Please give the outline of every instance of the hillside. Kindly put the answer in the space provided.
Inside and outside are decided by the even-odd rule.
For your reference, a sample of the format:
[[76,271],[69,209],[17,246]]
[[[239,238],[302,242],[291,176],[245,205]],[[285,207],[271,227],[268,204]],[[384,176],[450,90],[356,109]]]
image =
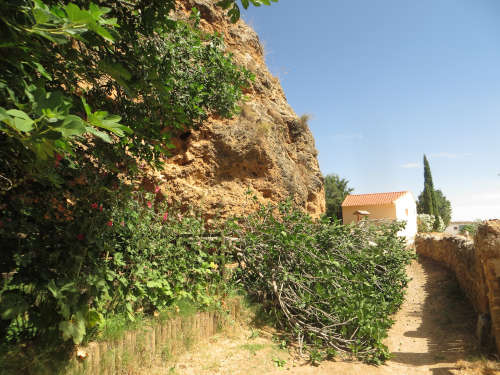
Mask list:
[[189,8],[197,7],[202,15],[201,27],[208,31],[223,33],[227,51],[234,55],[234,61],[255,74],[255,79],[245,94],[247,98],[242,105],[241,113],[230,121],[212,118],[196,130],[190,130],[174,140],[176,146],[162,171],[156,173],[155,179],[161,181],[162,190],[170,200],[179,202],[184,205],[195,205],[211,215],[218,214],[224,216],[247,213],[253,209],[249,202],[247,193],[249,189],[257,196],[259,202],[277,202],[290,196],[312,216],[317,217],[325,211],[325,204],[322,177],[319,167],[313,138],[306,121],[301,121],[287,102],[285,95],[278,79],[271,75],[265,63],[264,50],[255,31],[242,20],[233,25],[220,8],[215,8],[212,2],[207,0],[188,0],[180,2],[179,18],[187,17]]

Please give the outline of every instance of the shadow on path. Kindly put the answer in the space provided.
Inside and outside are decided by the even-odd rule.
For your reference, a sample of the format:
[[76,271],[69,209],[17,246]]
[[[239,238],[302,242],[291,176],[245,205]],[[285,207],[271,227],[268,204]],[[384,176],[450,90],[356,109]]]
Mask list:
[[[428,366],[432,374],[441,375],[447,375],[452,374],[451,370],[459,369],[455,367],[443,367],[443,364],[452,364],[460,360],[465,360],[475,352],[476,342],[474,335],[474,329],[476,318],[473,308],[461,291],[453,273],[438,263],[428,258],[420,256],[417,262],[412,265],[411,277],[415,279],[409,286],[408,295],[408,306],[396,319],[408,327],[404,330],[401,339],[401,346],[399,350],[393,350],[393,357],[391,361],[411,366]],[[433,369],[433,365],[441,365]]]

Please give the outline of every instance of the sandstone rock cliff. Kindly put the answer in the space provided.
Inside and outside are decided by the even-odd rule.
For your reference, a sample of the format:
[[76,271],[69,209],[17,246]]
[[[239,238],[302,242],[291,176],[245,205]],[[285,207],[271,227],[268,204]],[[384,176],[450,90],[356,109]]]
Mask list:
[[323,183],[313,137],[306,123],[301,122],[288,103],[279,80],[271,75],[265,64],[263,48],[256,33],[242,21],[232,25],[222,10],[214,6],[212,0],[179,0],[181,13],[196,6],[201,14],[201,27],[207,31],[217,31],[223,34],[227,51],[233,53],[235,63],[243,66],[255,74],[255,80],[246,94],[248,99],[242,105],[242,112],[232,120],[209,119],[200,129],[187,132],[174,141],[176,147],[159,177],[162,182],[162,190],[168,198],[186,205],[194,205],[211,214],[217,213],[223,216],[247,213],[255,208],[246,193],[249,189],[257,196],[259,202],[277,202],[290,196],[312,216],[317,217],[325,211]]

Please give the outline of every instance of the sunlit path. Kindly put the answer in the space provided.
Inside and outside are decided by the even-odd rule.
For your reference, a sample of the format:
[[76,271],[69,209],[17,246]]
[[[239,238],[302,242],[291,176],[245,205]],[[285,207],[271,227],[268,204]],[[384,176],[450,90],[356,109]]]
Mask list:
[[[460,292],[452,274],[434,261],[422,258],[409,265],[408,270],[411,281],[408,288],[406,300],[394,318],[395,323],[385,341],[394,357],[384,365],[378,367],[350,361],[324,362],[319,366],[315,367],[287,356],[286,352],[279,350],[274,342],[266,335],[250,340],[248,331],[237,332],[231,337],[220,337],[182,356],[174,367],[169,368],[170,373],[181,374],[235,374],[258,374],[329,375],[344,374],[382,375],[389,374],[400,375],[423,374],[445,375],[468,374],[497,374],[493,371],[483,372],[479,367],[474,370],[468,361],[474,358],[476,341],[474,334],[475,313]],[[158,374],[167,373],[165,369],[158,369]],[[284,363],[277,362],[280,358],[284,359]]]

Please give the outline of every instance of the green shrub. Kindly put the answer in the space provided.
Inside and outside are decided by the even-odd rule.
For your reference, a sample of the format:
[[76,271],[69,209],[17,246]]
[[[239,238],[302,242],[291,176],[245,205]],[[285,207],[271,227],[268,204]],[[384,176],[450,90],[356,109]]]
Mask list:
[[97,5],[88,1],[25,0],[0,2],[0,52],[3,57],[0,64],[0,156],[8,162],[0,166],[0,173],[15,183],[19,177],[11,166],[21,169],[21,179],[28,175],[57,183],[57,175],[51,172],[52,162],[62,155],[73,158],[79,145],[85,144],[87,155],[92,154],[95,163],[102,163],[112,170],[118,163],[131,174],[137,171],[137,159],[158,165],[171,146],[171,137],[199,125],[212,114],[230,118],[238,109],[237,103],[243,96],[242,88],[247,87],[253,74],[233,64],[231,55],[225,53],[221,35],[202,32],[199,27],[200,13],[194,8],[190,20],[174,20],[168,16],[177,6],[174,0],[131,1],[123,2],[104,0]]
[[475,236],[477,232],[479,227],[483,222],[482,220],[476,220],[475,222],[468,224],[467,224],[460,226],[460,232],[461,234],[465,234],[465,232],[468,232],[470,236],[474,237]]
[[199,28],[200,14],[194,8],[188,20],[169,19],[176,1],[100,1],[98,5],[88,1],[21,0],[0,2],[0,53],[0,173],[0,270],[3,282],[0,291],[0,337],[5,341],[58,337],[80,342],[88,328],[95,327],[105,313],[125,313],[132,317],[136,308],[148,311],[163,307],[179,296],[206,296],[209,282],[216,273],[212,246],[198,237],[204,230],[202,220],[186,214],[179,219],[157,217],[164,206],[143,207],[146,197],[130,197],[118,176],[125,175],[132,180],[142,173],[140,166],[158,167],[171,145],[170,138],[200,124],[212,114],[228,118],[238,111],[237,104],[252,77],[251,73],[233,63],[231,55],[226,54],[221,34],[206,34]]
[[287,202],[278,207],[270,206],[264,207],[241,222],[233,224],[234,235],[238,238],[236,256],[242,267],[236,277],[250,293],[263,302],[269,311],[274,314],[279,325],[297,338],[299,343],[306,341],[313,350],[334,350],[338,352],[349,352],[365,360],[379,363],[388,358],[389,352],[382,342],[393,322],[390,317],[401,305],[408,280],[404,269],[412,258],[412,253],[406,250],[404,240],[396,235],[403,224],[384,224],[376,226],[345,226],[327,221],[315,222],[300,210],[294,208]]
[[437,218],[439,224],[435,225],[436,218],[434,215],[424,214],[417,214],[417,222],[418,232],[425,233],[436,231],[439,232],[443,232],[446,228],[445,224],[443,220],[439,215]]
[[212,242],[201,238],[205,231],[203,220],[193,214],[183,213],[155,200],[154,193],[135,193],[131,198],[105,202],[75,202],[70,210],[59,201],[47,202],[56,206],[55,211],[62,209],[59,225],[53,226],[53,219],[36,212],[9,211],[8,207],[3,209],[6,219],[0,228],[0,247],[4,250],[1,268],[9,270],[0,294],[0,314],[3,332],[2,337],[11,342],[43,336],[49,340],[72,339],[76,344],[82,341],[87,331],[100,323],[106,315],[121,314],[133,320],[136,312],[147,313],[163,309],[179,298],[189,298],[204,304],[209,304],[212,285],[219,281],[219,258]]
[[446,228],[446,226],[441,216],[439,216],[437,217],[438,223],[439,224],[435,225],[435,230],[439,232],[444,232],[444,231]]

